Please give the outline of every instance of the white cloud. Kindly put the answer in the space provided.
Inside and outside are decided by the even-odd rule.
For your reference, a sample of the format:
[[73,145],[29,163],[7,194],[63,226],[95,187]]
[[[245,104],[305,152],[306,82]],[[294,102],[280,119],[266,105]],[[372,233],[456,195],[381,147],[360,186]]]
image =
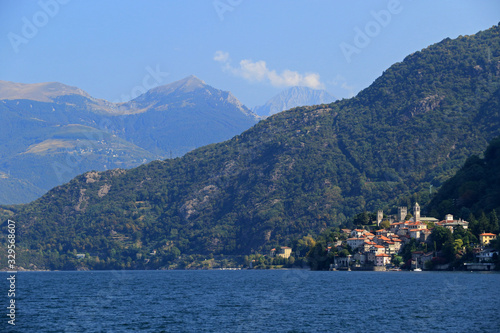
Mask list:
[[330,82],[327,83],[331,84],[335,86],[339,86],[342,89],[346,90],[348,93],[349,97],[353,97],[354,95],[355,87],[347,83],[346,78],[341,75],[337,74],[335,78]]
[[229,59],[229,54],[226,52],[221,51],[217,51],[215,54],[213,59],[216,61],[221,62],[227,62]]
[[224,69],[230,72],[234,75],[253,82],[267,82],[276,87],[305,86],[315,89],[319,89],[324,87],[320,80],[319,74],[315,73],[307,73],[303,74],[287,69],[278,74],[275,70],[270,70],[267,66],[266,62],[262,60],[254,62],[254,61],[247,59],[241,60],[238,67],[233,67],[230,62],[229,55],[227,52],[217,51],[214,56],[214,60],[224,64]]

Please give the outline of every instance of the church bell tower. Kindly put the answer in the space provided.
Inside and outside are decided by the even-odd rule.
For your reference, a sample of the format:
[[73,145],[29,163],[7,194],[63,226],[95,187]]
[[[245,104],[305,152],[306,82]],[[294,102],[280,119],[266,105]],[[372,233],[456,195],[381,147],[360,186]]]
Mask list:
[[416,202],[413,209],[413,213],[415,222],[420,221],[420,207],[418,203]]

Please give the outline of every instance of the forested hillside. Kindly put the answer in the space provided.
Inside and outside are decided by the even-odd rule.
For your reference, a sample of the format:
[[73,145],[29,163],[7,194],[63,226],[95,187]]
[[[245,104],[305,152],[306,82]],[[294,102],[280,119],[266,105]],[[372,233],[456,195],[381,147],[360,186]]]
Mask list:
[[489,141],[500,134],[500,117],[498,107],[500,75],[500,27],[496,26],[475,35],[445,40],[413,54],[388,69],[370,86],[353,98],[326,105],[296,108],[270,117],[229,141],[200,148],[177,159],[152,162],[134,169],[85,173],[28,205],[9,208],[18,224],[19,245],[27,250],[23,255],[53,268],[63,267],[74,252],[87,252],[93,259],[86,263],[91,267],[144,267],[144,259],[153,249],[159,252],[146,267],[159,267],[180,254],[244,254],[286,244],[296,237],[320,232],[330,226],[337,226],[363,210],[373,211],[412,195],[422,204],[428,202],[430,185],[438,187],[455,173],[469,156],[481,153]]
[[444,183],[439,191],[429,204],[427,209],[433,215],[443,216],[448,212],[459,218],[465,219],[471,223],[471,229],[477,234],[484,232],[489,232],[498,233],[498,218],[490,218],[489,221],[486,217],[492,214],[495,215],[500,211],[500,137],[496,137],[489,145],[484,154],[484,158],[474,155],[467,159],[463,167],[454,176]]

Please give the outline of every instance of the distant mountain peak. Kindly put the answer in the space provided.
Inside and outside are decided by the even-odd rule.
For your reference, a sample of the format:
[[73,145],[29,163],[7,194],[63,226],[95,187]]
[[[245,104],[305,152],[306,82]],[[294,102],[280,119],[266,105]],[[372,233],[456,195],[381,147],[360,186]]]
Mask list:
[[141,113],[153,109],[160,111],[171,109],[175,106],[178,110],[182,109],[186,106],[192,106],[192,100],[201,99],[211,101],[206,109],[211,109],[213,105],[218,105],[217,108],[221,108],[223,104],[230,105],[255,121],[261,119],[238,100],[231,92],[218,89],[206,84],[205,82],[193,75],[191,75],[183,79],[164,85],[154,88],[139,96],[133,100],[121,106],[121,111],[132,113]]
[[57,82],[48,82],[29,84],[6,81],[0,80],[0,100],[9,100],[24,99],[45,102],[53,102],[55,98],[66,95],[79,95],[87,98],[91,98],[90,95],[80,88],[70,86]]
[[186,93],[194,91],[198,89],[203,88],[207,86],[205,82],[193,75],[191,75],[185,78],[168,84],[157,87],[150,90],[152,93],[159,94],[169,94],[175,92],[179,92]]

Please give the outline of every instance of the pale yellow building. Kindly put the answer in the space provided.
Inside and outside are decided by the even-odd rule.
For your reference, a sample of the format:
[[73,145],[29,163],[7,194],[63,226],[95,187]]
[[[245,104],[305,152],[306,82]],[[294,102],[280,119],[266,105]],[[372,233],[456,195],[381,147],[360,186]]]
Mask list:
[[276,249],[273,248],[271,251],[270,256],[272,257],[277,256],[285,258],[289,258],[291,254],[292,248],[288,247],[281,247],[281,250],[277,253],[276,254]]
[[483,233],[479,235],[480,239],[481,246],[482,245],[488,245],[492,239],[493,241],[498,236],[492,233]]

